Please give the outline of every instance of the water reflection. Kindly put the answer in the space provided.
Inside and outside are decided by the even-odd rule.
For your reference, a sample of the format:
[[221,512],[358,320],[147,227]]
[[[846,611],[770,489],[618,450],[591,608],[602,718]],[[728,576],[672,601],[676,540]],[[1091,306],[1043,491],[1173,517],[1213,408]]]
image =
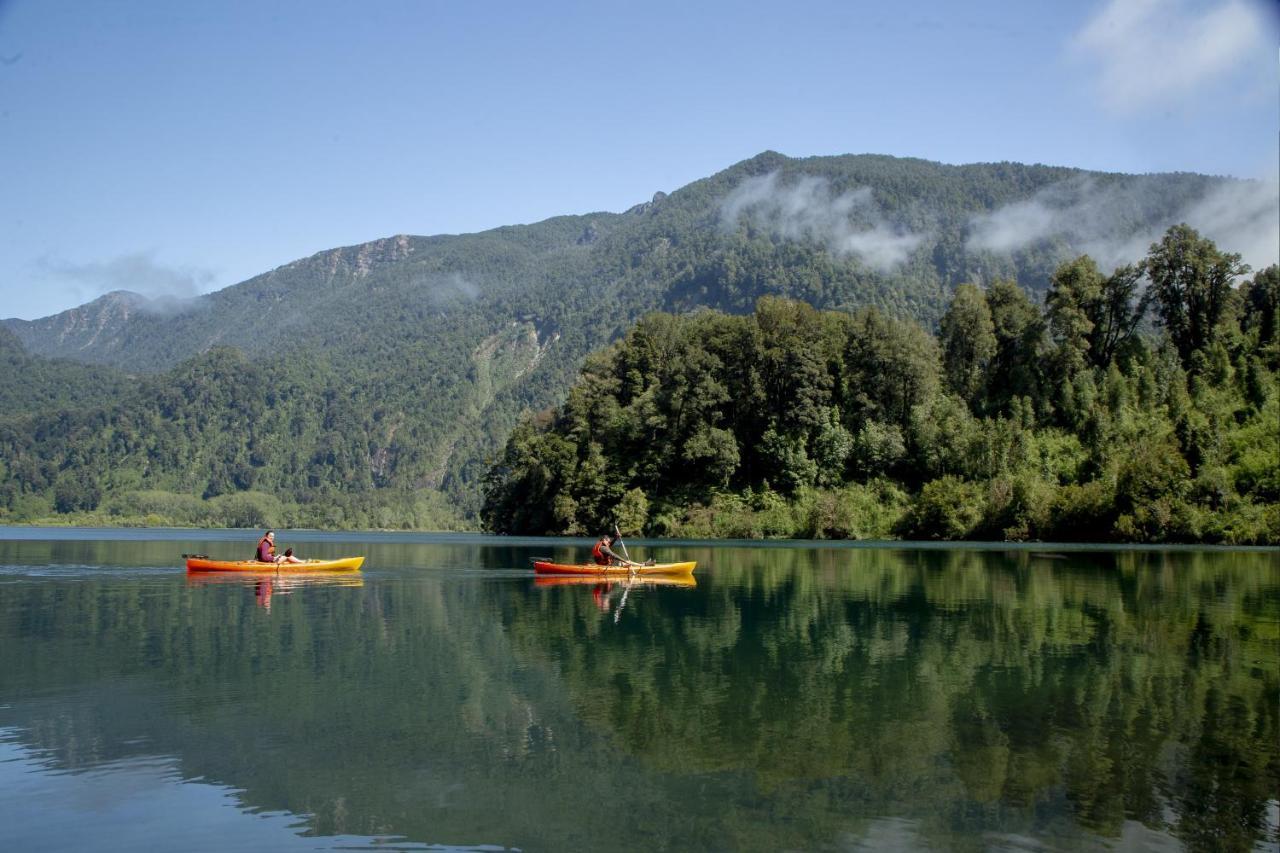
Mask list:
[[191,587],[217,586],[242,588],[252,593],[256,605],[269,612],[273,597],[288,595],[297,590],[322,587],[363,587],[364,577],[358,572],[323,572],[311,571],[304,574],[266,570],[262,571],[211,572],[187,572],[186,584]]
[[[37,577],[38,559],[16,557],[0,542],[0,563],[27,567],[0,594],[0,724],[57,768],[106,770],[145,756],[168,755],[182,778],[226,787],[246,809],[293,815],[316,845],[359,837],[461,845],[488,842],[533,849],[812,849],[903,844],[936,848],[1150,846],[1240,850],[1277,841],[1276,792],[1280,783],[1280,564],[1275,553],[948,551],[670,546],[668,555],[700,560],[697,579],[536,578],[519,568],[548,545],[396,544],[377,549],[376,571],[357,578],[288,578],[287,599],[271,573],[271,619],[262,619],[262,578],[87,572],[75,579]],[[89,841],[94,819],[82,814],[80,825],[50,821],[63,847]],[[86,548],[75,558],[127,566],[128,550],[115,542],[105,553]],[[599,799],[621,793],[627,805],[597,820]]]
[[646,590],[651,590],[661,587],[673,587],[692,588],[697,586],[696,580],[691,576],[599,577],[539,576],[534,579],[534,585],[541,588],[574,586],[589,588],[592,602],[602,615],[611,615],[614,623],[619,622],[634,591],[636,596],[642,596]]

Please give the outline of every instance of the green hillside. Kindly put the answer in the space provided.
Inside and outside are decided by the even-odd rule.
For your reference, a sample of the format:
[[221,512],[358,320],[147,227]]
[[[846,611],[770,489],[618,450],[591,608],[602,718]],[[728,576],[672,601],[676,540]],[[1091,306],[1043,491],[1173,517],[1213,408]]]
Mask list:
[[71,360],[42,358],[28,354],[16,334],[0,326],[0,411],[11,415],[20,412],[51,411],[108,404],[126,391],[132,383],[129,377],[116,368],[85,365]]
[[[680,314],[707,308],[746,315],[762,296],[781,296],[842,313],[873,306],[889,317],[936,325],[960,282],[1012,278],[1034,293],[1044,291],[1057,264],[1099,241],[1087,222],[1101,218],[1112,244],[1147,240],[1211,194],[1243,183],[1197,175],[1124,176],[1009,163],[956,166],[873,155],[795,159],[768,152],[620,214],[597,213],[455,236],[396,237],[315,255],[180,306],[107,299],[38,321],[4,321],[30,354],[126,370],[142,378],[84,382],[108,393],[47,398],[32,390],[9,392],[15,403],[0,420],[1,517],[19,520],[65,511],[199,523],[265,518],[276,524],[415,526],[475,524],[483,473],[523,414],[561,402],[588,353],[618,339],[641,317],[656,310]],[[1023,205],[1058,210],[1063,227],[1008,237]]]
[[[1058,267],[1041,310],[1013,282],[959,286],[934,337],[915,322],[891,319],[875,308],[825,313],[795,301],[764,297],[750,316],[650,314],[619,342],[590,358],[563,405],[519,425],[486,480],[485,524],[500,533],[585,535],[619,525],[624,531],[685,538],[879,538],[1158,542],[1280,543],[1280,336],[1277,332],[1280,268],[1273,265],[1236,290],[1230,282],[1249,269],[1186,226],[1175,226],[1140,262],[1105,276],[1087,255]],[[1159,319],[1160,336],[1140,333],[1148,311]]]

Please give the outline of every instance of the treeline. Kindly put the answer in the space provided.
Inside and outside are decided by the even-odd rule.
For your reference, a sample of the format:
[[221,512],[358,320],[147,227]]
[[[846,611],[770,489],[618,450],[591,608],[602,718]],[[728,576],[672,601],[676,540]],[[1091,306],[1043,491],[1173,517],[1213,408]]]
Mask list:
[[420,429],[395,410],[374,403],[368,386],[334,385],[332,369],[320,359],[254,363],[236,349],[218,347],[165,374],[119,384],[120,398],[111,403],[0,418],[0,522],[25,522],[165,526],[456,529],[464,524],[438,491],[411,488],[395,477],[395,462],[403,458],[417,471],[431,463],[420,459]]
[[564,405],[519,425],[486,478],[482,521],[493,531],[516,533],[588,533],[618,524],[625,530],[677,536],[983,539],[1280,543],[1279,268],[1272,266],[1239,285],[1250,269],[1184,224],[1171,228],[1140,262],[1105,273],[1086,255],[1057,267],[1042,306],[1012,281],[958,287],[936,334],[868,308],[849,315],[769,296],[748,316],[703,313],[647,316],[619,343],[591,357]]

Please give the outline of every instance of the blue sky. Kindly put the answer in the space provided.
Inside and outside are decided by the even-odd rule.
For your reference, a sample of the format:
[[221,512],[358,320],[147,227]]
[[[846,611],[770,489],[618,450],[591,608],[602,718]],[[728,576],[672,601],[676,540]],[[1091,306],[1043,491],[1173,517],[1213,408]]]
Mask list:
[[310,2],[208,3],[0,0],[0,317],[34,318],[61,311],[116,288],[181,295],[218,289],[320,250],[396,234],[458,233],[594,210],[618,211],[769,149],[796,156],[875,152],[956,163],[1009,160],[1129,172],[1188,171],[1274,179],[1280,159],[1280,15],[1268,0],[1103,0],[1099,2],[684,2],[394,3]]

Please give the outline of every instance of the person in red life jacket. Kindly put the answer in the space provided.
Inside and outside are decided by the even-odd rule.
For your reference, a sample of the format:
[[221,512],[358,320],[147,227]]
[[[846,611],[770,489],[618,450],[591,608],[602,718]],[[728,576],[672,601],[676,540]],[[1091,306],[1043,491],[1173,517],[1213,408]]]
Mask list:
[[257,545],[256,554],[256,560],[260,562],[269,563],[276,563],[283,559],[276,556],[274,531],[267,530]]
[[611,536],[606,533],[601,536],[592,549],[592,556],[596,564],[603,566],[613,565],[634,566],[635,563],[618,555],[611,550],[610,546],[613,540]]

